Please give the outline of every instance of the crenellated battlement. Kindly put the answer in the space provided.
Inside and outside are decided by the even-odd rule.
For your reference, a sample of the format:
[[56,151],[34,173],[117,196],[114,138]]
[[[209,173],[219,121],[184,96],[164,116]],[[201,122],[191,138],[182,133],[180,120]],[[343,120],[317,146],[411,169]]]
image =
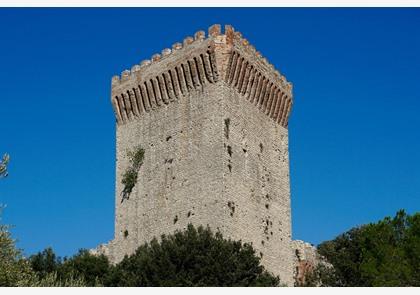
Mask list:
[[134,65],[130,70],[125,70],[118,76],[112,77],[112,91],[111,100],[116,116],[118,124],[124,123],[180,98],[209,83],[215,83],[223,81],[236,90],[246,99],[255,105],[269,117],[282,126],[287,127],[288,118],[292,104],[292,84],[282,75],[244,38],[240,32],[236,32],[232,26],[226,25],[222,35],[221,26],[217,24],[209,27],[207,37],[205,31],[198,31],[192,36],[185,37],[182,43],[178,42],[172,45],[172,49],[166,48],[152,56],[150,60],[144,60],[139,64]]

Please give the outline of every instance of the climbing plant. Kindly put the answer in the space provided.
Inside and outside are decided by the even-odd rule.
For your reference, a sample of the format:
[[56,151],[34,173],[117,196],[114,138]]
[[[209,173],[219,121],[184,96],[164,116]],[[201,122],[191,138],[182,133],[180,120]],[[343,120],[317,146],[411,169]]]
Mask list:
[[132,151],[127,151],[127,155],[129,159],[129,165],[127,169],[124,173],[122,177],[122,183],[124,187],[121,193],[122,198],[121,203],[126,199],[128,199],[137,181],[138,172],[141,167],[143,163],[144,155],[144,149],[139,146]]

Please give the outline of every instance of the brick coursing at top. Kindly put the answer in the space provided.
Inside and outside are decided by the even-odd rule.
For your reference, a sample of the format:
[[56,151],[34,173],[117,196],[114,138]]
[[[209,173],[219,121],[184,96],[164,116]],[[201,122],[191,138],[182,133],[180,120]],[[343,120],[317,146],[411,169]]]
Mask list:
[[[194,37],[186,37],[182,43],[176,43],[172,45],[172,49],[166,48],[162,50],[161,54],[154,54],[150,60],[145,60],[128,70],[123,71],[121,75],[112,77],[112,93],[111,100],[118,124],[121,124],[151,111],[164,104],[168,104],[177,99],[187,94],[193,89],[203,87],[207,83],[216,83],[219,79],[219,74],[216,64],[215,48],[219,37],[222,36],[220,24],[209,27],[207,39],[204,31],[195,32]],[[254,104],[276,122],[286,128],[292,105],[292,84],[282,75],[243,37],[241,33],[235,31],[231,25],[225,25],[224,41],[226,46],[231,47],[229,62],[224,79],[231,87],[235,88],[245,99]]]

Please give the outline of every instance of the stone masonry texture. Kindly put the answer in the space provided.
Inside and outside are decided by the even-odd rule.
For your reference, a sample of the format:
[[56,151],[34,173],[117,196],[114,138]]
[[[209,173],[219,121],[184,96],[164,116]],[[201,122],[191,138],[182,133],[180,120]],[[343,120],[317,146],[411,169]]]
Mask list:
[[[279,276],[282,283],[293,286],[294,254],[291,242],[291,222],[288,141],[288,118],[292,104],[292,88],[290,83],[244,38],[230,26],[225,26],[223,34],[220,25],[213,25],[206,33],[201,31],[166,49],[112,79],[111,101],[116,115],[116,141],[117,148],[115,206],[115,237],[109,243],[98,247],[95,253],[104,253],[116,264],[126,255],[133,253],[138,246],[156,237],[186,228],[187,224],[209,226],[215,231],[219,230],[226,237],[252,244],[267,270]],[[122,176],[130,165],[127,153],[139,146],[145,150],[144,161],[138,173],[137,183],[127,199],[122,200]]]

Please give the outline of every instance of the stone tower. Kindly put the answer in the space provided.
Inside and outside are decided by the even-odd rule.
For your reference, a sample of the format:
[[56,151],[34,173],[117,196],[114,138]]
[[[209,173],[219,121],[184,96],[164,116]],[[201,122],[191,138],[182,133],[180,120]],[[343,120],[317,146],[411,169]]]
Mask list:
[[[107,254],[114,263],[120,261],[124,255],[133,253],[139,245],[163,234],[167,234],[186,227],[189,222],[195,225],[209,225],[214,231],[220,230],[225,237],[252,243],[266,268],[279,276],[282,282],[293,285],[293,255],[291,245],[291,222],[288,147],[288,119],[292,104],[292,86],[244,37],[227,24],[222,34],[220,25],[212,25],[207,33],[200,31],[167,49],[118,76],[112,77],[112,91],[111,100],[116,116],[116,137],[117,141],[115,239],[108,244],[97,249]],[[137,182],[128,199],[122,199],[122,176],[129,164],[127,152],[140,145],[145,151],[144,162],[139,171]]]

